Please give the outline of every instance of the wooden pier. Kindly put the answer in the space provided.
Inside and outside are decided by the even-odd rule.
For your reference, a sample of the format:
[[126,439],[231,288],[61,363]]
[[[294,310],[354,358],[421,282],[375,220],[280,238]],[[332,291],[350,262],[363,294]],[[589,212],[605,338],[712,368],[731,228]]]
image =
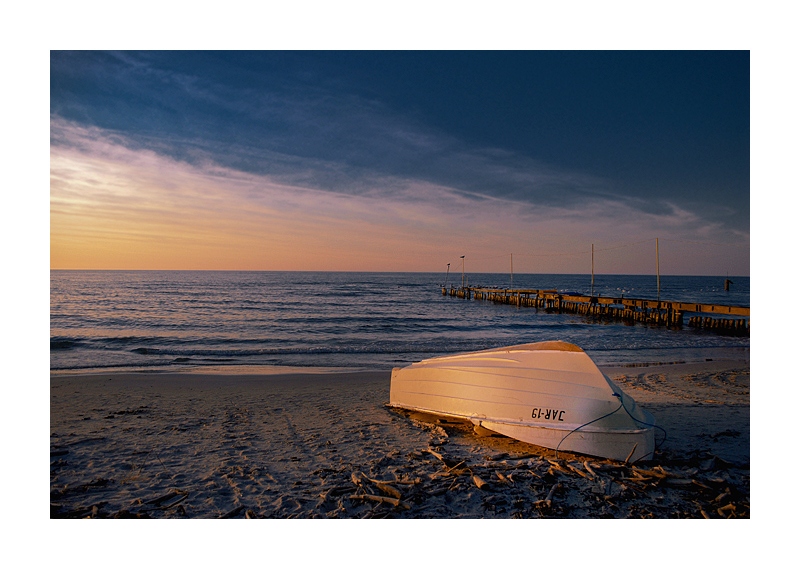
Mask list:
[[677,329],[681,329],[687,316],[686,326],[703,329],[726,335],[749,336],[750,332],[749,320],[750,312],[749,307],[616,297],[607,297],[560,293],[554,289],[509,289],[468,287],[450,288],[442,287],[442,294],[465,299],[472,299],[539,309],[550,312],[579,314],[598,320],[613,320],[633,323],[637,322]]

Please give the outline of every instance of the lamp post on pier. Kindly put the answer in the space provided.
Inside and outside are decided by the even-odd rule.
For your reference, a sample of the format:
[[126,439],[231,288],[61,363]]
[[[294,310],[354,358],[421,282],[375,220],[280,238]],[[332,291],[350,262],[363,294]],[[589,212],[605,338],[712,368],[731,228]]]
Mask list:
[[657,284],[657,299],[660,303],[660,278],[659,255],[659,240],[660,239],[656,238],[656,262]]
[[463,290],[464,287],[464,274],[465,276],[464,269],[464,262],[465,256],[463,255],[460,257],[462,261],[462,282],[461,286]]

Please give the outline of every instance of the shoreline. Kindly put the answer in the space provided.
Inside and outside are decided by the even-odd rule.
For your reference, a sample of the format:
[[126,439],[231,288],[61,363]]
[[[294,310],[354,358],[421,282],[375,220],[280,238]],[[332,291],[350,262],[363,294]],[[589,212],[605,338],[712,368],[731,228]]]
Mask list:
[[[116,374],[151,374],[156,375],[179,374],[246,375],[264,375],[345,373],[371,371],[390,371],[394,367],[402,367],[414,362],[398,362],[394,366],[374,364],[350,366],[333,366],[257,364],[169,364],[161,366],[118,366],[106,368],[78,368],[50,369],[50,376],[70,376]],[[681,348],[675,351],[679,357],[664,359],[650,359],[615,362],[603,362],[604,352],[587,352],[600,369],[611,368],[648,368],[678,365],[715,365],[721,363],[743,362],[748,366],[750,359],[750,347],[713,347],[709,348]],[[641,350],[645,355],[656,351],[663,353],[671,353],[671,348],[657,350],[651,349]]]
[[159,367],[139,368],[134,367],[69,369],[55,370],[50,371],[50,377],[92,377],[101,375],[120,376],[140,376],[149,375],[166,377],[173,376],[265,376],[302,375],[307,374],[316,375],[379,372],[384,370],[370,367],[296,366],[234,364],[229,365],[198,366],[183,368]]
[[[391,371],[319,368],[286,368],[232,373],[230,368],[203,371],[51,374],[50,388],[51,518],[97,517],[204,518],[509,518],[656,518],[749,517],[750,452],[749,359],[646,366],[599,366],[631,397],[653,413],[668,435],[651,463],[639,465],[609,465],[608,461],[551,451],[499,436],[488,436],[440,419],[419,417],[387,408]],[[541,506],[555,486],[548,508]],[[487,483],[478,488],[474,476]]]

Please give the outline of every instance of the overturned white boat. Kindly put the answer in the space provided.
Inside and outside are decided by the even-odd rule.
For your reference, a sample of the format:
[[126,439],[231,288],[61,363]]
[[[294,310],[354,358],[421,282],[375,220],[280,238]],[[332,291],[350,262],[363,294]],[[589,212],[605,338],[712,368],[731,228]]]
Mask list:
[[552,449],[632,462],[651,459],[655,448],[654,433],[655,421],[652,415],[640,407],[605,375],[581,348],[566,342],[553,341],[519,345],[428,359],[392,371],[389,406],[468,420],[475,425],[525,442]]

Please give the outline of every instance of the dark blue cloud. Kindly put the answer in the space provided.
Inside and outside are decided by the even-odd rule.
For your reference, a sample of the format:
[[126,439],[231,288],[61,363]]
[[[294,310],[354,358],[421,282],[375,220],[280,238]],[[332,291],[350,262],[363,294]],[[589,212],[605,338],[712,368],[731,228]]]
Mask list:
[[212,160],[229,167],[338,192],[372,191],[388,179],[413,178],[451,187],[469,194],[495,196],[534,203],[557,200],[567,205],[600,196],[613,196],[649,211],[658,211],[666,201],[740,230],[749,231],[749,52],[51,52],[51,114],[120,133],[130,142],[185,161]]

